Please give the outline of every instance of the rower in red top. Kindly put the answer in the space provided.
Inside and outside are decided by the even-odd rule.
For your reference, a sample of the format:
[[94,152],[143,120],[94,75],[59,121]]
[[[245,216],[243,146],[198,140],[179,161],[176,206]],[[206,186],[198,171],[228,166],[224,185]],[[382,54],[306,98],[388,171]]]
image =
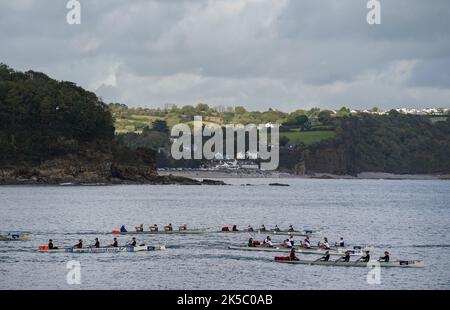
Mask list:
[[299,260],[296,256],[295,250],[293,247],[290,252],[289,258],[291,261],[294,260]]

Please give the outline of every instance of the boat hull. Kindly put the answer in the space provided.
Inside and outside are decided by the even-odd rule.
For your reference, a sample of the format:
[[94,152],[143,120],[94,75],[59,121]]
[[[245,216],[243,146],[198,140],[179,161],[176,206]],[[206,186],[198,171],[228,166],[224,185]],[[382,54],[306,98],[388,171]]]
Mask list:
[[[289,253],[291,250],[291,248],[275,247],[258,247],[236,246],[229,246],[228,248],[232,250],[249,251],[255,251],[270,252]],[[343,256],[346,251],[350,251],[350,256],[362,256],[363,252],[361,250],[345,249],[336,250],[328,250],[329,254],[335,256]],[[327,250],[319,249],[312,249],[298,248],[294,248],[297,254],[311,254],[324,255]]]
[[125,235],[150,235],[171,234],[202,234],[207,233],[207,229],[193,229],[191,230],[182,230],[162,231],[164,230],[158,231],[145,231],[139,232],[135,231],[119,232],[111,232],[112,234]]
[[385,262],[371,261],[367,263],[363,262],[345,262],[323,261],[318,261],[300,260],[296,261],[286,260],[273,260],[279,263],[292,264],[312,265],[329,266],[354,267],[367,267],[371,268],[376,267],[390,267],[413,268],[423,268],[425,264],[421,261],[417,260],[412,260]]
[[38,250],[39,252],[48,253],[107,253],[130,252],[140,252],[149,251],[164,250],[166,246],[147,246],[138,246],[134,247],[130,246],[115,247],[91,248],[68,248],[48,250]]

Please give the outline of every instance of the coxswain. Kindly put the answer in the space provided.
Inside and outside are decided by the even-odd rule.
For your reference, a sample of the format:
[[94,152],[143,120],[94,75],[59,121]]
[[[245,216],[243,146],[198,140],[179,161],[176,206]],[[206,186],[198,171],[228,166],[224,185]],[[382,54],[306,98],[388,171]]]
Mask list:
[[126,225],[122,225],[120,229],[120,232],[127,232],[127,230],[125,226]]
[[260,228],[260,231],[265,232],[266,230],[265,226],[263,223]]
[[53,241],[54,240],[50,239],[48,245],[48,249],[50,250],[54,249],[58,249],[58,247],[55,247],[53,243]]
[[292,248],[289,255],[289,259],[292,261],[297,261],[299,260],[296,256],[295,250],[296,249]]
[[184,225],[179,226],[179,231],[186,231],[187,229],[187,224],[182,224]]
[[79,242],[75,245],[72,247],[77,248],[82,248],[83,246],[83,244],[82,239],[79,239]]
[[389,262],[390,256],[389,258],[389,253],[390,252],[386,251],[384,252],[384,256],[379,258],[379,261],[382,262]]
[[96,248],[100,248],[100,243],[98,239],[99,238],[95,238],[94,248],[95,247]]
[[330,256],[329,251],[326,251],[324,256],[319,259],[321,261],[329,261]]
[[232,231],[236,231],[234,232],[239,231],[237,227],[237,225],[233,225],[232,227]]
[[271,247],[273,246],[273,242],[271,240],[270,236],[267,236],[265,240],[264,238],[263,246],[266,247]]
[[168,225],[164,227],[164,230],[167,231],[172,231],[173,229],[172,225],[170,222]]
[[276,232],[280,232],[282,230],[277,226],[279,225],[275,225],[274,231]]
[[247,231],[253,232],[254,230],[251,225],[248,225]]
[[136,232],[143,232],[144,231],[143,224],[138,225],[140,226],[135,227]]

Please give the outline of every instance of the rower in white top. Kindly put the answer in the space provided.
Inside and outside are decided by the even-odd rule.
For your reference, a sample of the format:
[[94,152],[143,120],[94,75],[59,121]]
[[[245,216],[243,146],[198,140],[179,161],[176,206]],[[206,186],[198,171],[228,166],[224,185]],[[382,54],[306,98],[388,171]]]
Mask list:
[[182,224],[184,225],[179,226],[179,231],[183,231],[187,230],[187,224]]
[[263,247],[273,247],[273,242],[271,240],[270,236],[268,236],[264,239],[263,243]]
[[304,248],[311,248],[311,243],[309,237],[310,236],[306,236],[305,240],[301,243],[301,247]]
[[157,232],[158,231],[158,227],[157,224],[156,224],[149,226],[149,230],[153,232]]
[[323,242],[320,242],[319,240],[318,246],[323,249],[327,249],[326,250],[330,249],[330,246],[327,238],[325,237]]
[[173,231],[173,227],[171,223],[168,224],[168,225],[164,227],[164,230],[167,231]]
[[139,224],[141,225],[135,227],[136,232],[143,232],[144,231],[143,224]]
[[289,235],[288,242],[289,240],[289,247],[293,248],[294,247],[294,243],[295,243],[293,235]]

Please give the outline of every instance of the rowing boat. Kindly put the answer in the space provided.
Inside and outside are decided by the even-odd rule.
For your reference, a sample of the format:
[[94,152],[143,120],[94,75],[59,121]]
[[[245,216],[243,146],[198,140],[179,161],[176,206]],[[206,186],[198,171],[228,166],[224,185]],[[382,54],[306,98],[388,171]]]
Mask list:
[[163,230],[153,231],[128,231],[126,232],[114,231],[110,232],[113,234],[126,235],[148,235],[169,234],[202,234],[207,233],[207,229],[189,229],[185,230],[175,230],[167,231]]
[[136,252],[149,251],[164,250],[166,246],[150,246],[143,245],[134,247],[132,246],[108,247],[103,247],[97,248],[93,247],[83,248],[69,248],[55,249],[49,250],[39,249],[38,252],[51,253],[106,253],[129,252]]
[[400,260],[388,262],[369,261],[368,263],[364,262],[355,262],[357,261],[349,262],[345,262],[339,261],[341,262],[331,261],[321,261],[299,260],[273,260],[280,263],[291,264],[316,265],[330,266],[361,267],[367,267],[371,268],[376,267],[391,267],[414,268],[423,268],[424,266],[423,261],[417,260]]
[[31,233],[23,232],[7,232],[9,233],[4,233],[0,234],[0,241],[23,241],[27,240],[31,238]]
[[236,231],[231,230],[227,231],[217,231],[217,233],[238,233],[259,234],[263,234],[284,235],[289,235],[303,237],[317,237],[321,235],[321,231],[312,231],[314,232],[306,231],[296,231],[282,230],[278,231],[274,230],[255,230],[251,231],[247,230],[238,230]]
[[[229,246],[228,249],[233,250],[250,251],[275,252],[285,252],[289,253],[291,250],[290,248],[276,247],[264,247],[260,246],[256,247],[240,246]],[[336,250],[328,250],[329,254],[335,256],[343,256],[347,250],[351,256],[362,256],[364,252],[361,250],[349,249],[341,248]],[[310,249],[295,247],[295,252],[298,254],[311,254],[324,255],[327,250],[319,249]]]

